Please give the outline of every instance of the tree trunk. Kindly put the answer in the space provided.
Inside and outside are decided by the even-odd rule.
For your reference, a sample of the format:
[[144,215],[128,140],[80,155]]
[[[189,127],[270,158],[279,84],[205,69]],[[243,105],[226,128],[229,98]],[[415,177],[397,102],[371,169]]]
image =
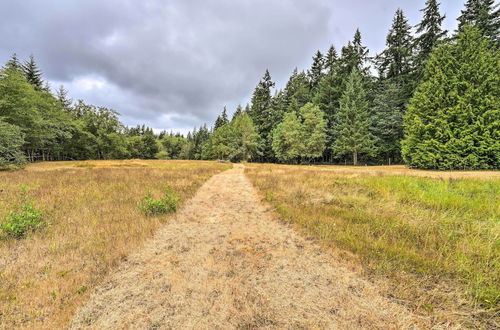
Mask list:
[[358,156],[357,151],[353,151],[353,165],[356,166],[357,164],[357,159],[358,161],[357,156]]

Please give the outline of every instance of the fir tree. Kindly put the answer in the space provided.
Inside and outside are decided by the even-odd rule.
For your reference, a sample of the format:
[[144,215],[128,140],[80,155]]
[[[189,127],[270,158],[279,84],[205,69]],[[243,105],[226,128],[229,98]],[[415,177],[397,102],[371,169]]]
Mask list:
[[307,103],[311,101],[311,92],[309,78],[305,72],[299,72],[295,68],[292,74],[288,81],[284,91],[285,102],[287,106],[287,111],[297,111],[303,106]]
[[73,100],[72,99],[68,97],[68,91],[63,87],[65,86],[61,85],[60,86],[56,92],[56,97],[63,107],[63,109],[67,111],[70,109],[73,102]]
[[231,121],[232,121],[237,117],[243,113],[243,109],[240,103],[237,107],[235,112],[234,113]]
[[377,56],[376,60],[379,73],[381,78],[387,78],[400,77],[409,73],[412,68],[412,54],[413,38],[411,34],[411,28],[402,10],[398,9],[394,17],[392,26],[386,38],[386,48],[382,53]]
[[23,71],[22,65],[19,60],[16,53],[14,53],[11,57],[11,59],[5,64],[5,68],[6,68],[9,70],[11,70],[19,72],[23,72],[22,69]]
[[326,73],[333,73],[335,70],[337,64],[338,58],[337,52],[334,46],[332,45],[331,45],[328,51],[326,56],[324,65]]
[[352,155],[353,164],[357,166],[359,154],[365,153],[370,155],[374,153],[374,139],[370,131],[370,121],[368,109],[368,104],[362,76],[357,70],[353,70],[348,79],[346,88],[340,101],[340,107],[336,117],[334,129],[336,135],[336,139],[333,148],[334,152],[339,156],[350,154]]
[[339,62],[340,73],[346,81],[352,71],[355,69],[363,75],[368,75],[368,68],[366,64],[368,60],[368,51],[366,47],[362,45],[362,38],[359,29],[357,29],[354,35],[353,42],[349,41],[347,45],[342,48],[341,55]]
[[322,76],[323,75],[324,63],[324,58],[322,53],[318,50],[314,57],[313,58],[313,62],[311,67],[309,71],[308,70],[308,75],[310,83],[310,88],[313,93],[315,93],[316,92]]
[[215,131],[222,126],[228,123],[229,121],[227,115],[227,110],[225,105],[222,112],[217,118],[214,124],[214,131]]
[[439,3],[435,0],[427,0],[425,8],[421,10],[423,13],[423,17],[420,23],[416,27],[418,36],[415,41],[416,48],[418,53],[417,58],[417,67],[420,72],[422,72],[426,62],[432,51],[447,35],[447,31],[442,29],[442,25],[445,15],[441,15],[439,9]]
[[42,90],[43,88],[43,81],[41,77],[41,73],[37,65],[33,55],[31,55],[28,61],[26,61],[22,67],[25,76],[28,82],[34,86],[36,90]]
[[467,25],[471,25],[477,28],[481,31],[482,35],[498,45],[499,40],[500,18],[500,9],[495,6],[494,0],[468,0],[458,19],[458,33],[463,32]]
[[377,152],[385,163],[390,164],[402,161],[400,142],[403,137],[403,124],[404,108],[406,100],[404,93],[399,83],[389,80],[380,83],[374,101],[372,109],[372,131],[375,138]]
[[431,56],[425,69],[423,81],[410,101],[404,123],[405,137],[402,143],[402,153],[405,160],[410,167],[447,170],[456,169],[484,169],[499,168],[500,160],[500,79],[499,52],[497,48],[492,49],[488,41],[481,37],[481,30],[467,26],[458,36],[456,43],[438,47]]

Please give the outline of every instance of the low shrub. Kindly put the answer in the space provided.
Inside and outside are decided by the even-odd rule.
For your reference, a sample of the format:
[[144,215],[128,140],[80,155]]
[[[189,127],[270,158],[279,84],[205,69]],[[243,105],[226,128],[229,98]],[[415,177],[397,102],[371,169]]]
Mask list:
[[45,224],[41,210],[35,206],[33,202],[28,195],[28,190],[26,185],[21,185],[21,201],[15,208],[15,210],[10,212],[6,217],[4,221],[0,224],[0,228],[4,233],[8,237],[19,239],[26,237],[27,234],[36,230]]
[[138,202],[138,208],[144,215],[149,216],[153,216],[175,212],[177,207],[177,204],[180,198],[174,192],[169,186],[165,192],[163,196],[159,199],[154,198],[151,191],[148,192],[141,201]]

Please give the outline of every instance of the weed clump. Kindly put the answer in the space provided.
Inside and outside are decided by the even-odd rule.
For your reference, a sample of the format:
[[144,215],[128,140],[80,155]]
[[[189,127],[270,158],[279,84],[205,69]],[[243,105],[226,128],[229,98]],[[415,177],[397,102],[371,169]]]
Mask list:
[[138,208],[144,215],[149,216],[153,216],[175,212],[177,208],[177,204],[180,199],[175,193],[171,187],[167,187],[163,196],[159,199],[155,199],[152,194],[151,190],[144,196],[142,200],[138,202]]
[[0,223],[0,228],[4,233],[8,237],[19,239],[25,238],[27,234],[36,230],[46,224],[45,223],[41,210],[35,206],[28,194],[28,190],[26,185],[21,185],[21,200],[14,210],[10,212],[2,223]]

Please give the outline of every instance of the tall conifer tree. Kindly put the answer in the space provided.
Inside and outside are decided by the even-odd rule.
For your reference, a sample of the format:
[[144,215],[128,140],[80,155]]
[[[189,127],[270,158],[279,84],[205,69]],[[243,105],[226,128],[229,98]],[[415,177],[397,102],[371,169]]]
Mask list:
[[442,29],[442,25],[445,15],[441,15],[439,9],[439,3],[435,0],[427,0],[425,8],[421,10],[423,13],[423,17],[420,23],[416,27],[418,36],[415,41],[417,53],[416,63],[418,71],[422,72],[425,63],[429,57],[433,49],[446,37],[447,31]]

